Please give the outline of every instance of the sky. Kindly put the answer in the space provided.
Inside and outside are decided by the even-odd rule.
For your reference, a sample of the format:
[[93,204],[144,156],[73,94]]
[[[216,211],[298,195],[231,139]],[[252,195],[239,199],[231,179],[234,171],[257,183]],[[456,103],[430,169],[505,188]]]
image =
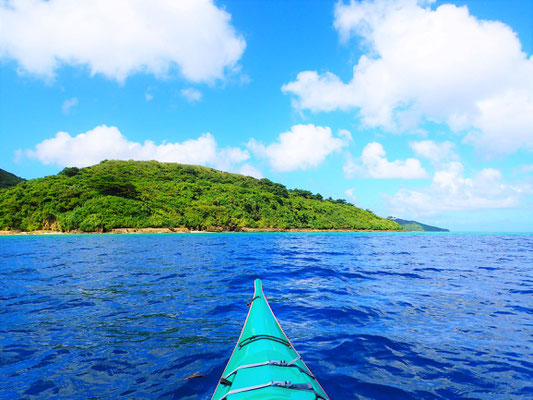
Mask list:
[[150,160],[196,164],[270,180],[335,198],[342,198],[380,215],[411,219],[457,231],[533,231],[533,2],[518,0],[427,1],[403,0],[346,1],[150,0],[4,0],[0,4],[0,167],[28,180],[57,173],[67,166],[90,166],[105,159]]

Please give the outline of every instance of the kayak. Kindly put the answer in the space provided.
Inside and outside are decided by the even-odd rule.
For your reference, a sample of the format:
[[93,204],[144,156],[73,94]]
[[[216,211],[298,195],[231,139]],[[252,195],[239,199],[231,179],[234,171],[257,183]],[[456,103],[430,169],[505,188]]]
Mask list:
[[288,339],[272,311],[263,291],[261,280],[257,279],[254,283],[254,294],[250,302],[248,314],[235,348],[217,385],[212,400],[278,400],[282,399],[303,400],[330,399]]

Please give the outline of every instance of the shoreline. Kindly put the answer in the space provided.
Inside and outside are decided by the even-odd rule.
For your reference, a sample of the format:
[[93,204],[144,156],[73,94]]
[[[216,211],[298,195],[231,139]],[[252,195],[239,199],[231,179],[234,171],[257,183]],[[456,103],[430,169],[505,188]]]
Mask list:
[[401,230],[368,230],[346,229],[299,229],[293,228],[287,229],[265,228],[242,228],[232,231],[219,229],[209,230],[192,230],[185,228],[117,228],[107,232],[99,231],[92,232],[76,231],[68,231],[40,230],[30,231],[8,230],[0,231],[0,236],[13,236],[17,235],[21,236],[32,235],[67,235],[90,234],[144,234],[148,233],[161,234],[168,234],[172,233],[181,234],[222,233],[316,233],[339,232],[349,233],[350,232],[408,232]]

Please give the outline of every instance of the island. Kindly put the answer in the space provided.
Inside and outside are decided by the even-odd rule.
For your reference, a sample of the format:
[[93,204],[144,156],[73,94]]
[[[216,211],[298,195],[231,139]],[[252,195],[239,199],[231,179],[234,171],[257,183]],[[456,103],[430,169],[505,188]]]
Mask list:
[[405,231],[414,232],[449,232],[449,229],[441,228],[425,224],[415,221],[402,219],[390,216],[388,219],[400,224]]
[[403,228],[397,222],[377,216],[369,210],[363,210],[342,199],[324,198],[319,194],[300,189],[287,189],[284,185],[267,180],[220,171],[206,167],[153,161],[126,161],[106,160],[94,166],[83,168],[69,167],[55,175],[29,180],[22,180],[13,186],[0,189],[0,231],[7,232],[19,231],[78,232],[181,231],[299,231],[360,230],[399,231]]

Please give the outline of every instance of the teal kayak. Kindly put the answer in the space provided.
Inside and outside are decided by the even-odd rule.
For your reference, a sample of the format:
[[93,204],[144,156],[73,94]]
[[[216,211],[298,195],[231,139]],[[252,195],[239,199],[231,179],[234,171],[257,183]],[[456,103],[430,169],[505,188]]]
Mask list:
[[273,313],[263,292],[261,281],[257,278],[254,285],[255,289],[253,297],[249,304],[249,312],[236,346],[216,387],[212,400],[278,400],[282,399],[303,400],[330,399],[325,392],[286,336]]

